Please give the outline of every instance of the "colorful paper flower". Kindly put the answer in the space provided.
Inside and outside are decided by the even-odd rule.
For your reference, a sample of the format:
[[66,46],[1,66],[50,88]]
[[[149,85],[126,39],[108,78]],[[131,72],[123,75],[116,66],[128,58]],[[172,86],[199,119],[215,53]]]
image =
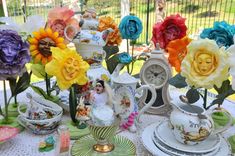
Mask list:
[[125,16],[121,21],[120,26],[119,24],[119,29],[121,33],[121,35],[123,39],[127,39],[136,40],[142,32],[143,27],[142,24],[141,20],[137,17],[132,15],[127,15],[129,16]]
[[86,84],[88,80],[86,73],[89,68],[89,64],[87,62],[83,61],[82,57],[74,50],[71,50],[67,48],[66,49],[62,49],[54,47],[51,48],[53,60],[47,64],[46,63],[45,69],[46,73],[47,73],[56,77],[59,88],[63,90],[68,89],[71,85],[75,84],[82,85]]
[[214,22],[214,24],[213,28],[208,28],[203,30],[203,31],[200,35],[201,38],[208,38],[216,41],[216,42],[219,46],[220,47],[225,46],[227,48],[233,44],[234,43],[233,39],[233,35],[235,35],[235,27],[228,24],[224,21],[220,22]]
[[34,63],[38,63],[40,62],[44,65],[52,59],[52,54],[50,50],[51,47],[58,47],[65,50],[66,46],[64,43],[64,39],[61,37],[59,37],[59,33],[58,32],[54,32],[49,28],[45,29],[41,28],[38,32],[33,32],[34,37],[33,38],[29,38],[30,47],[30,51],[33,58]]
[[152,35],[152,40],[156,46],[156,43],[159,43],[161,48],[164,49],[170,41],[183,38],[186,34],[187,28],[185,24],[185,20],[187,19],[181,17],[178,13],[177,15],[173,15],[166,17],[164,21],[156,23],[153,28],[153,33],[152,31],[153,37]]
[[202,87],[207,89],[211,89],[215,84],[218,88],[222,86],[222,82],[228,78],[228,71],[229,67],[228,62],[228,54],[226,53],[225,52],[224,48],[219,48],[215,41],[207,39],[201,39],[196,41],[192,41],[188,46],[188,52],[186,56],[183,60],[181,66],[181,75],[186,78],[186,82],[191,86],[193,86],[197,88]]
[[5,80],[8,78],[16,78],[17,76],[21,76],[25,70],[25,64],[29,62],[30,60],[29,45],[27,42],[23,41],[16,31],[10,30],[0,30],[0,76],[0,80]]
[[185,56],[186,56],[187,52],[187,46],[191,41],[191,39],[186,36],[187,37],[185,37],[181,39],[177,39],[170,42],[169,43],[166,47],[166,51],[170,54],[169,55],[168,59],[170,64],[174,67],[177,72],[180,72],[181,71],[180,67],[181,69],[181,63]]
[[[227,51],[229,54],[228,62],[229,62],[230,69],[229,71],[232,77],[232,89],[235,90],[235,46],[234,44],[228,48]],[[234,42],[235,40],[235,35],[234,37]]]
[[112,31],[108,36],[108,40],[107,44],[110,45],[120,45],[120,44],[122,40],[120,33],[120,32],[117,25],[111,17],[107,16],[108,17],[103,17],[99,18],[98,32],[99,31],[103,31],[109,29],[107,28],[111,28],[113,29],[113,33]]
[[[70,25],[74,26],[74,27],[79,29],[79,25],[78,21],[74,18],[73,19],[74,13],[74,11],[73,11],[67,7],[57,7],[49,11],[48,16],[47,27],[51,28],[53,32],[58,32],[60,37],[64,37],[64,30],[66,26]],[[69,33],[68,31],[67,33]]]

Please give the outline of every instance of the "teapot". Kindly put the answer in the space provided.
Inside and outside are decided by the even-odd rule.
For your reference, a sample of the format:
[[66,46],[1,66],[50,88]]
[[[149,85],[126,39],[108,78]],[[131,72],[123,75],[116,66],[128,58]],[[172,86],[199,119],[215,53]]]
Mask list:
[[[122,64],[118,64],[113,73],[111,76],[112,86],[113,89],[115,94],[114,101],[114,110],[116,114],[120,116],[121,120],[120,126],[124,129],[128,129],[132,132],[136,132],[136,127],[135,120],[136,118],[138,123],[140,117],[147,109],[151,107],[155,100],[157,95],[155,91],[154,86],[148,85],[142,85],[140,88],[136,89],[138,81],[138,80],[126,72],[120,75],[119,74],[120,71],[124,65]],[[144,89],[148,89],[152,94],[152,97],[148,103],[139,111],[138,108],[138,102],[136,101],[136,97],[140,98],[143,96],[139,94],[142,93]]]
[[211,135],[215,135],[224,131],[229,128],[232,122],[232,118],[230,114],[226,112],[223,112],[228,116],[229,120],[229,121],[224,127],[216,129],[214,127],[214,123],[212,117],[211,119],[211,114],[215,112],[221,112],[221,110],[207,110],[207,111],[200,107],[195,105],[183,104],[182,102],[178,102],[175,105],[172,101],[173,106],[173,110],[170,115],[170,123],[172,131],[177,141],[181,142],[181,143],[189,145],[193,145],[197,144],[206,139]]
[[[71,25],[69,25],[65,28],[64,32],[65,38],[71,42],[72,42],[75,44],[76,50],[83,58],[85,60],[90,64],[97,63],[101,63],[104,57],[105,57],[105,53],[103,49],[103,46],[105,46],[107,42],[107,38],[110,32],[114,31],[110,28],[101,32],[93,30],[80,30],[80,31],[75,27]],[[73,38],[69,36],[71,35],[69,34],[75,34]]]

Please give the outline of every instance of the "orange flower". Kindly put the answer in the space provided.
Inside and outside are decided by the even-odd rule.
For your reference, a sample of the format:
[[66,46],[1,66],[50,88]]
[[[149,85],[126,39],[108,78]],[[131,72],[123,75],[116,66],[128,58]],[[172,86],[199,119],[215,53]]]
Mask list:
[[112,28],[113,30],[114,31],[110,33],[108,37],[108,41],[107,44],[110,45],[119,45],[121,43],[122,39],[120,33],[120,32],[117,25],[111,17],[107,16],[108,17],[103,17],[99,18],[99,22],[98,31],[102,31],[108,29],[108,28]]
[[177,72],[180,72],[181,70],[181,63],[185,56],[186,56],[187,52],[187,45],[193,40],[191,39],[186,36],[183,38],[174,40],[170,42],[169,43],[166,48],[166,49],[169,54],[169,55],[168,59],[170,64],[174,67]]
[[58,32],[54,32],[49,28],[45,29],[41,28],[38,32],[33,32],[34,37],[28,39],[28,40],[30,44],[30,51],[33,58],[34,63],[38,63],[40,62],[44,65],[52,59],[52,54],[50,50],[51,47],[58,47],[65,50],[66,46],[64,43],[64,39],[61,37],[59,37],[59,33]]

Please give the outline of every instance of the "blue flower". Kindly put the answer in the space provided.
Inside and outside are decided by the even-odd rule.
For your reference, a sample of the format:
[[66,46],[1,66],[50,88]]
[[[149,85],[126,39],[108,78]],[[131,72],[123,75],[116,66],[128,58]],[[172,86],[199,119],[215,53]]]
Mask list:
[[227,48],[233,44],[234,44],[233,39],[233,35],[235,35],[235,26],[232,26],[228,24],[224,21],[220,22],[214,22],[214,24],[213,28],[208,28],[203,30],[203,31],[200,35],[201,38],[208,38],[214,40],[215,40],[219,47],[225,46]]
[[121,21],[120,26],[119,24],[119,29],[121,33],[121,35],[123,39],[127,39],[136,40],[142,32],[143,27],[142,24],[141,20],[137,17],[132,15],[127,15],[129,16],[125,16]]
[[126,52],[119,54],[118,58],[119,56],[119,62],[123,64],[130,64],[128,63],[132,62],[132,57]]

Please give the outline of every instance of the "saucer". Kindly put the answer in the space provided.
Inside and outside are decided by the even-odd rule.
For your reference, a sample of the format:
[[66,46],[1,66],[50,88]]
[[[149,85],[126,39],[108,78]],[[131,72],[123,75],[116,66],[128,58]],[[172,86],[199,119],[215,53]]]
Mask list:
[[[142,133],[141,138],[141,140],[144,146],[152,155],[157,156],[171,156],[171,155],[166,153],[156,146],[152,140],[152,136],[155,130],[157,125],[159,125],[159,122],[152,124],[146,127]],[[214,156],[227,156],[231,155],[231,149],[227,142],[226,141],[222,136],[221,138],[221,142],[219,150]]]
[[169,121],[170,120],[166,120],[162,122],[156,127],[154,133],[156,137],[156,138],[167,146],[171,148],[173,148],[180,151],[192,153],[196,153],[200,154],[203,153],[207,153],[218,149],[220,145],[221,141],[221,137],[220,139],[219,135],[213,135],[209,136],[206,140],[203,141],[198,144],[194,145],[189,145],[183,144],[177,141],[171,130],[168,125]]
[[126,138],[121,136],[116,135],[113,139],[112,142],[114,145],[114,150],[108,153],[99,153],[93,150],[93,146],[96,142],[93,137],[92,135],[88,135],[79,139],[73,143],[71,150],[71,156],[86,156],[84,155],[91,156],[104,156],[102,155],[109,156],[135,156],[136,154],[136,148],[133,142]]
[[211,152],[205,153],[200,153],[200,154],[188,152],[180,151],[173,148],[169,147],[163,143],[159,140],[158,139],[155,135],[156,134],[153,134],[152,139],[154,143],[158,148],[167,153],[171,155],[180,156],[203,156],[201,155],[206,156],[213,156],[218,152],[219,148]]

